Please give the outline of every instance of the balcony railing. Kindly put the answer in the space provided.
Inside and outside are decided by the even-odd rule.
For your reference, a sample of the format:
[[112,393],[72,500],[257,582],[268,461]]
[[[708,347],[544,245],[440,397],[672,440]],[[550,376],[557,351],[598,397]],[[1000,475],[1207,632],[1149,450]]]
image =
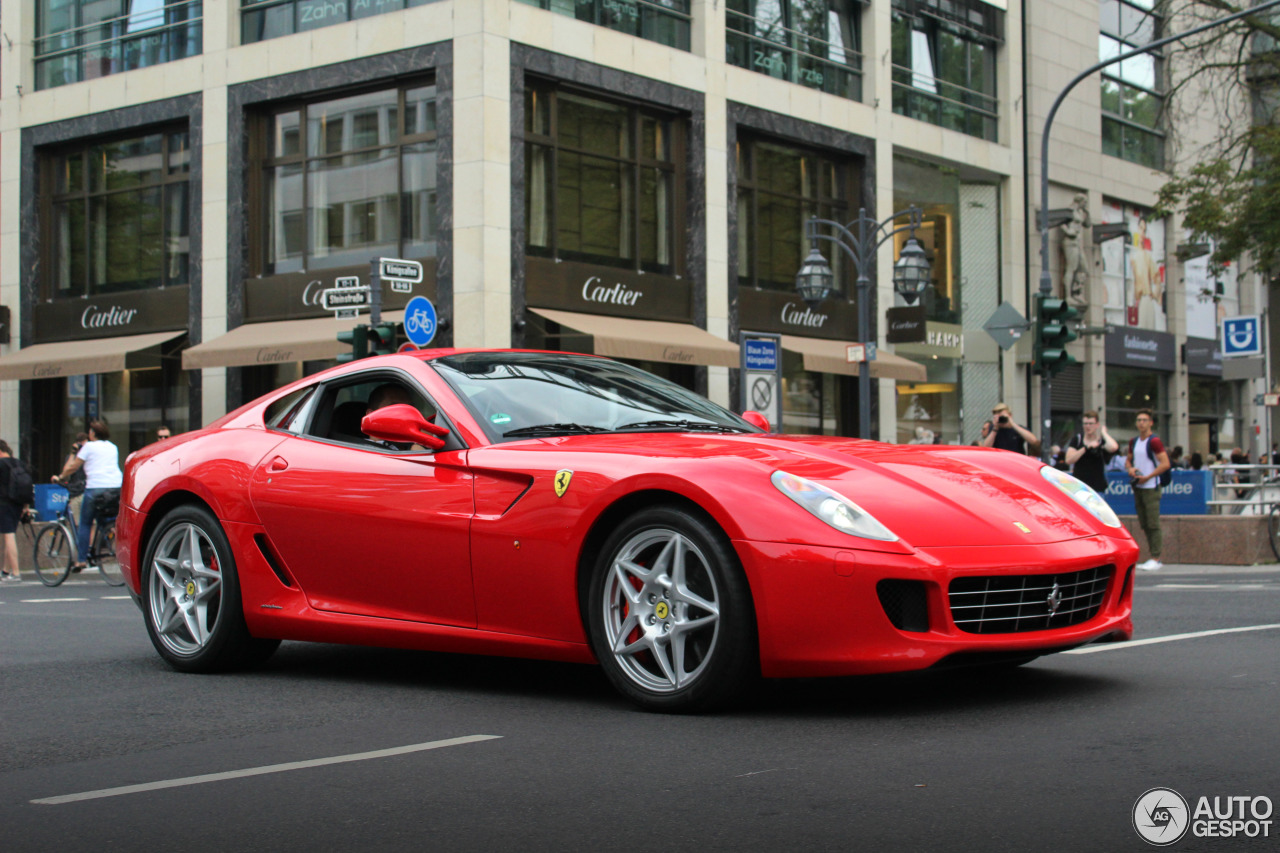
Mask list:
[[42,36],[35,38],[36,89],[45,89],[199,55],[202,49],[202,0],[182,0]]
[[692,17],[689,0],[518,0],[523,3],[670,46],[686,51],[690,50]]
[[[749,15],[726,9],[727,22],[726,43],[726,62],[791,82],[854,100],[860,100],[862,95],[862,54],[845,46],[835,44],[808,34],[777,25],[770,25],[767,35],[757,35],[758,21]],[[834,55],[842,60],[831,59]]]
[[899,114],[990,141],[997,140],[998,99],[993,96],[933,77],[925,77],[909,68],[893,65],[893,111]]

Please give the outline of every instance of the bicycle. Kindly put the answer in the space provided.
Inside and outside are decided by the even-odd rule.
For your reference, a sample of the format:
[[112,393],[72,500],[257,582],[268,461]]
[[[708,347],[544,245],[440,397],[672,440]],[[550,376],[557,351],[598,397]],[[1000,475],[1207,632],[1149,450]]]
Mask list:
[[[54,587],[60,585],[72,572],[72,567],[76,559],[78,527],[76,521],[67,510],[63,509],[52,522],[47,523],[35,538],[33,558],[36,574],[46,586]],[[88,569],[96,565],[105,581],[110,586],[123,586],[124,578],[115,554],[115,515],[103,516],[99,505],[94,531],[86,561]]]

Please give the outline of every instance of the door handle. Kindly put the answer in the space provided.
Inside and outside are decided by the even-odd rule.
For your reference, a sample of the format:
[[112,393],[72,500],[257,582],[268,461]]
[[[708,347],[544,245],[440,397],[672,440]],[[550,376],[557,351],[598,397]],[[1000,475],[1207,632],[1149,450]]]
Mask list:
[[277,456],[272,459],[268,465],[268,471],[273,473],[283,471],[288,468],[288,462],[283,457]]

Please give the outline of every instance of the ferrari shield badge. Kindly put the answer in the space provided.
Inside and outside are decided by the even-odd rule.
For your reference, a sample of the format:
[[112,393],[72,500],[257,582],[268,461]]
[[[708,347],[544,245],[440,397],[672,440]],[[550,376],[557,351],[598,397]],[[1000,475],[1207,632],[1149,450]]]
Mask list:
[[569,487],[574,472],[565,468],[556,472],[554,480],[554,487],[555,493],[558,498],[563,496]]

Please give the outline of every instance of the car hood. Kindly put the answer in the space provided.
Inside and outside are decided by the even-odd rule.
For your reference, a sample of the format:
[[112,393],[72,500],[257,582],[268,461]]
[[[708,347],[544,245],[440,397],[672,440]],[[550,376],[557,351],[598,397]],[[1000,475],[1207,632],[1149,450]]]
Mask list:
[[761,489],[773,489],[767,478],[776,469],[820,482],[851,499],[913,547],[1045,544],[1101,534],[1125,537],[1123,528],[1108,528],[1039,475],[1040,461],[1003,450],[969,447],[897,445],[837,437],[778,435],[713,435],[678,433],[578,436],[549,440],[564,449],[640,454],[657,464],[697,482],[731,508],[745,497],[742,467],[756,468]]

